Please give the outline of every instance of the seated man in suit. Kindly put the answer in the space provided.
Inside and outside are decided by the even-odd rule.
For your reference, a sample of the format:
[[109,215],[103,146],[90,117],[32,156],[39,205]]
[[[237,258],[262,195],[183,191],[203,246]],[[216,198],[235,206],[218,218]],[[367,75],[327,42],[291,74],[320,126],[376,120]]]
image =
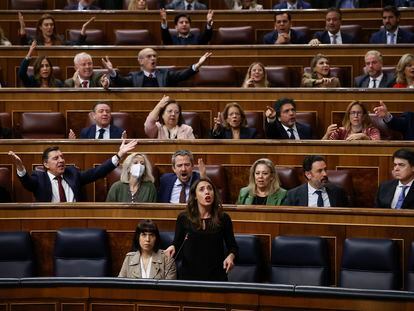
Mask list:
[[192,76],[196,74],[198,70],[212,53],[208,52],[201,57],[197,63],[188,68],[183,70],[157,69],[157,52],[151,48],[143,48],[138,54],[138,61],[142,71],[131,72],[125,77],[120,76],[119,73],[114,70],[113,66],[108,57],[101,60],[107,69],[113,86],[124,87],[168,87],[173,86],[177,83],[188,79]]
[[88,54],[84,52],[75,55],[74,60],[75,72],[72,78],[65,80],[64,85],[66,87],[84,88],[97,87],[104,87],[105,89],[109,87],[109,80],[106,74],[99,73],[94,71],[92,57]]
[[352,37],[349,35],[340,31],[342,20],[342,14],[340,10],[332,7],[328,9],[326,15],[325,20],[326,22],[325,31],[320,31],[315,33],[313,39],[308,43],[311,45],[316,46],[320,44],[347,44],[358,43],[356,38]]
[[[95,124],[81,130],[80,137],[82,139],[115,139],[126,138],[126,131],[123,129],[111,124],[112,117],[111,114],[111,108],[109,104],[104,102],[97,102],[94,106],[92,110],[92,116],[95,122]],[[69,134],[69,139],[76,139],[76,135],[71,128]]]
[[42,157],[42,161],[45,171],[33,171],[30,176],[25,168],[21,159],[12,151],[8,151],[15,164],[17,169],[17,174],[22,184],[26,189],[34,194],[36,202],[76,202],[82,200],[82,187],[87,184],[95,181],[106,176],[106,175],[117,167],[121,159],[129,152],[135,148],[138,140],[132,140],[128,143],[123,140],[118,152],[114,156],[98,166],[82,172],[74,166],[66,166],[63,154],[57,146],[51,147],[44,150]]
[[76,10],[80,11],[87,10],[101,10],[101,8],[100,7],[93,4],[96,1],[94,0],[78,0],[78,3],[69,4],[63,8],[65,9],[63,10]]
[[285,0],[280,3],[273,6],[273,9],[286,9],[290,10],[303,9],[308,9],[312,8],[310,3],[307,2],[302,0]]
[[414,43],[414,34],[399,27],[400,18],[401,12],[394,6],[385,6],[382,10],[382,18],[384,29],[380,29],[379,31],[372,34],[370,40],[370,44],[391,44],[410,43]]
[[414,0],[395,0],[394,5],[397,7],[414,7]]
[[168,27],[167,18],[167,14],[164,8],[160,10],[161,22],[161,30],[162,40],[165,45],[185,45],[192,44],[203,45],[208,44],[212,37],[213,33],[212,27],[213,23],[213,15],[215,13],[211,10],[208,11],[207,17],[207,21],[206,26],[204,32],[200,35],[198,35],[191,33],[191,19],[189,15],[185,13],[181,13],[175,16],[174,21],[176,31],[177,29],[177,34],[172,36],[169,31]]
[[196,0],[173,0],[173,1],[165,6],[166,9],[181,10],[206,10],[207,6],[204,4]]
[[374,108],[373,110],[377,117],[382,118],[384,122],[390,129],[401,132],[404,140],[414,140],[414,112],[404,112],[401,116],[397,117],[392,115],[388,110],[386,106],[383,101],[380,101],[380,105]]
[[160,184],[158,194],[158,202],[165,203],[186,203],[188,199],[191,185],[201,177],[206,177],[206,169],[202,159],[198,160],[199,169],[200,173],[193,171],[194,167],[194,158],[192,153],[187,150],[177,150],[172,157],[172,168],[174,173],[167,173],[162,175],[160,179]]
[[275,13],[274,18],[275,22],[273,31],[266,34],[263,39],[264,44],[305,44],[307,40],[306,39],[305,35],[292,29],[291,28],[291,14],[288,12],[282,12],[284,11]]
[[414,154],[413,150],[403,148],[394,152],[393,157],[393,165],[392,174],[394,178],[393,180],[385,181],[380,184],[377,194],[376,201],[376,207],[383,208],[391,208],[395,209],[408,208],[414,208]]
[[329,183],[327,173],[327,167],[325,159],[321,156],[317,155],[309,155],[304,158],[303,165],[304,174],[308,182],[288,191],[287,196],[283,204],[293,206],[325,207],[347,207],[349,204],[346,192],[341,188]]
[[268,106],[265,112],[266,119],[265,124],[266,137],[274,139],[313,139],[312,130],[310,126],[296,122],[296,105],[294,100],[289,98],[282,98],[276,101],[273,108]]
[[395,82],[395,78],[393,74],[390,74],[382,70],[383,64],[383,58],[381,53],[375,50],[371,50],[366,53],[364,58],[365,60],[365,69],[364,67],[365,74],[359,76],[354,79],[354,87],[363,88],[391,88]]

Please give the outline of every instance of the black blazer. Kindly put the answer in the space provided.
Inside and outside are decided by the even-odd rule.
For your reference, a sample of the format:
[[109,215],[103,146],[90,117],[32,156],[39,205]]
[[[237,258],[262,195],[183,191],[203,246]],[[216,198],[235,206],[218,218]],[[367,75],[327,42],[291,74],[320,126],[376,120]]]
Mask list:
[[[78,169],[72,166],[66,167],[63,176],[64,180],[68,183],[74,194],[74,198],[77,202],[83,200],[82,187],[86,184],[93,182],[98,179],[105,177],[110,172],[116,168],[112,162],[112,159],[109,159],[100,165],[94,168],[82,172]],[[24,176],[19,178],[24,188],[33,193],[35,197],[36,202],[51,202],[52,198],[52,187],[49,176],[46,171],[33,171],[30,177],[27,171]]]
[[[319,31],[321,32],[317,32],[314,34],[314,38],[318,39],[322,44],[331,44],[330,39],[328,31]],[[342,43],[343,44],[347,44],[358,43],[358,39],[347,34],[341,31]]]
[[[85,139],[95,139],[96,135],[96,125],[92,125],[91,127],[81,129],[80,138]],[[113,125],[110,125],[110,129],[109,127],[110,133],[110,138],[113,139],[118,139],[122,137],[122,133],[124,130],[120,128]]]
[[414,140],[414,112],[405,112],[399,117],[393,116],[393,117],[390,122],[386,123],[387,125],[390,129],[398,131],[402,133],[403,135],[404,140]]
[[[290,42],[292,44],[304,44],[308,43],[305,35],[301,32],[291,29],[290,37],[291,35]],[[263,42],[265,44],[274,44],[276,41],[278,37],[278,33],[277,31],[273,31],[264,35]]]
[[196,34],[191,33],[185,38],[180,37],[177,35],[171,35],[168,28],[165,29],[161,27],[162,40],[164,45],[204,45],[208,44],[211,39],[213,34],[213,30],[206,27],[204,31],[204,32],[199,35],[194,35]]
[[[155,73],[159,88],[160,87],[166,87],[173,86],[177,83],[188,79],[197,73],[190,66],[188,69],[181,70],[157,69]],[[131,72],[125,77],[120,76],[117,72],[116,77],[111,77],[111,83],[113,86],[124,87],[143,87],[144,79],[144,71],[138,71],[136,72]]]
[[[381,208],[391,208],[391,204],[395,193],[396,188],[398,185],[398,180],[388,180],[390,181],[385,181],[380,184],[377,194],[376,199],[376,207]],[[403,209],[414,209],[414,182],[407,193],[402,206]]]
[[[395,79],[394,75],[387,72],[383,71],[383,77],[379,85],[380,88],[392,88],[395,83]],[[363,88],[368,88],[369,83],[370,79],[370,76],[366,74],[367,75],[362,75],[355,78],[354,81],[354,87]]]
[[[286,131],[283,127],[281,123],[277,120],[276,121],[271,123],[267,122],[267,118],[265,121],[265,126],[266,136],[267,138],[276,139],[289,139],[289,138]],[[303,124],[296,122],[296,126],[300,139],[313,139],[312,129],[309,125]]]
[[[257,132],[256,128],[252,128],[242,127],[240,129],[240,139],[252,139],[256,138],[257,134]],[[233,138],[231,129],[224,128],[223,127],[219,133],[214,133],[211,129],[211,137],[217,139],[231,139]]]
[[[308,182],[297,187],[292,189],[287,192],[287,196],[283,204],[290,206],[308,206]],[[349,205],[347,193],[342,189],[333,184],[330,183],[325,186],[329,199],[331,207],[348,207]]]

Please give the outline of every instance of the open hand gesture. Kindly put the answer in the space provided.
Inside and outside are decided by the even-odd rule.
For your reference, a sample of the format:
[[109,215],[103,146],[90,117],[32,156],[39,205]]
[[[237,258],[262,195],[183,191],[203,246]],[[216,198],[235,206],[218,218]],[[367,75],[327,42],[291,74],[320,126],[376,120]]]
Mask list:
[[163,7],[161,10],[160,8],[160,13],[161,23],[164,25],[168,24],[167,23],[167,14],[165,9]]
[[22,171],[24,170],[24,166],[22,161],[20,157],[15,153],[13,151],[9,151],[8,154],[11,157],[17,168],[17,170]]
[[36,49],[37,45],[37,44],[36,40],[33,40],[30,47],[29,46],[29,50],[26,56],[27,58],[31,58],[35,49]]
[[213,18],[214,12],[213,10],[209,10],[207,14],[206,21],[207,19],[207,25],[211,27],[213,24]]
[[390,115],[389,111],[388,111],[387,107],[382,100],[378,103],[381,104],[373,109],[373,110],[377,117],[384,118]]
[[95,15],[94,17],[90,18],[88,21],[83,24],[81,31],[81,35],[84,36],[86,34],[86,30],[89,24],[95,20],[96,19]]
[[212,52],[207,52],[202,56],[201,56],[197,64],[195,64],[195,69],[198,70],[203,64],[212,54]]
[[24,35],[26,34],[25,27],[25,23],[24,18],[21,12],[18,12],[18,18],[20,27],[19,32],[20,35]]
[[106,57],[101,59],[102,61],[103,66],[108,70],[108,74],[111,75],[112,75],[116,72],[115,71],[111,62],[112,61],[110,61],[108,56],[104,56]]
[[138,142],[138,140],[136,139],[134,139],[127,143],[125,139],[123,139],[121,144],[119,148],[118,154],[119,158],[121,158],[122,159],[126,154],[134,149]]

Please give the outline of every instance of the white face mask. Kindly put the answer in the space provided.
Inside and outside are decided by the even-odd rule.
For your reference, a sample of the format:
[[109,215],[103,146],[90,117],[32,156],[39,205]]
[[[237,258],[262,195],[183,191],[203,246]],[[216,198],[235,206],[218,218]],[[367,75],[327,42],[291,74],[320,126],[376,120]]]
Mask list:
[[137,163],[139,164],[133,164],[130,169],[130,171],[131,175],[139,179],[140,178],[141,178],[145,170],[145,166],[143,164]]

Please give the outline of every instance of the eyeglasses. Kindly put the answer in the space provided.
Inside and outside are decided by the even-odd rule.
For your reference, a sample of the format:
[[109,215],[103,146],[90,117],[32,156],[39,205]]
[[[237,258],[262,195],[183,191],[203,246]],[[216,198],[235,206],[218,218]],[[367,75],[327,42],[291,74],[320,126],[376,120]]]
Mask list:
[[351,111],[349,114],[349,115],[354,116],[359,116],[363,115],[363,112],[361,111]]

